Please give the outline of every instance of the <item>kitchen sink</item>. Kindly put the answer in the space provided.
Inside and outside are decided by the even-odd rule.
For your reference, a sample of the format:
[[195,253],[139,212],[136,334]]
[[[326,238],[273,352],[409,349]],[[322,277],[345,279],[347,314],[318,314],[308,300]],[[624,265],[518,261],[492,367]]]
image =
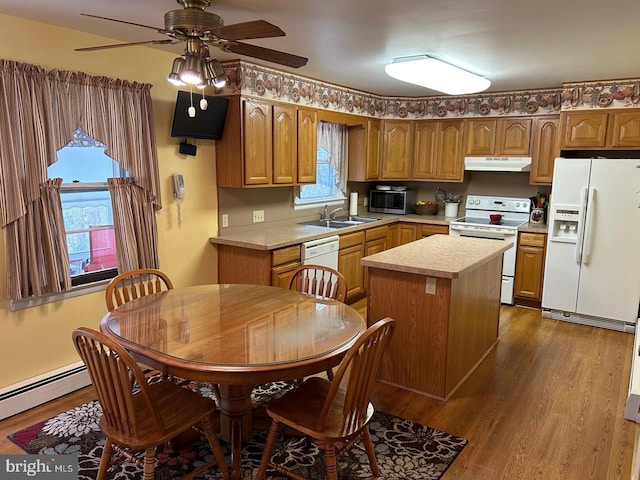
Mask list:
[[344,228],[360,224],[363,222],[357,222],[359,223],[354,222],[331,220],[315,220],[313,221],[303,222],[304,225],[320,226],[330,228]]
[[348,221],[353,222],[357,224],[362,223],[368,223],[380,220],[379,218],[367,217],[355,216],[351,216],[349,217],[338,217],[334,220],[343,222]]
[[351,216],[353,217],[339,217],[335,219],[331,220],[315,220],[302,223],[306,225],[321,226],[329,228],[344,228],[348,227],[372,222],[378,220],[377,218],[365,217]]

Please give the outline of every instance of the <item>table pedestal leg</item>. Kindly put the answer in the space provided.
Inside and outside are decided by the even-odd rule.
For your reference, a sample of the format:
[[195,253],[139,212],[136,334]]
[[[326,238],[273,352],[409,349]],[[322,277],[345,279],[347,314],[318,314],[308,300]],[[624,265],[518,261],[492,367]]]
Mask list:
[[225,385],[221,384],[219,387],[220,393],[220,428],[222,437],[230,443],[231,451],[231,480],[241,480],[241,463],[242,441],[251,437],[253,428],[252,421],[252,404],[251,399],[252,385]]

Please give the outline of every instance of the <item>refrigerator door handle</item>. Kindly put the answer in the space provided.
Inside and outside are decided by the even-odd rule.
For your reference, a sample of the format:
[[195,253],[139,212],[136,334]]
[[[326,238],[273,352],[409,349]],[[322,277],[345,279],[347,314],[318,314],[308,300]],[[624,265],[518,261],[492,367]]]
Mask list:
[[589,187],[583,186],[580,191],[579,219],[578,224],[578,229],[576,233],[576,245],[574,255],[574,259],[575,263],[579,265],[582,261],[583,245],[583,241],[584,237],[583,235],[585,223],[585,214],[587,206],[588,188]]
[[586,266],[589,262],[592,249],[593,226],[595,211],[595,201],[596,193],[595,188],[591,187],[589,190],[587,205],[587,211],[585,227],[584,243],[582,259],[582,263]]

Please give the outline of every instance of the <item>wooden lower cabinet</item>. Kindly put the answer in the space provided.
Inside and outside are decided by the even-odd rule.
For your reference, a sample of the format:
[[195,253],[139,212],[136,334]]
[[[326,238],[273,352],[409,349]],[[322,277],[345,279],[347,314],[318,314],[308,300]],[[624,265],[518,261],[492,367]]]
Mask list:
[[394,226],[393,245],[394,247],[415,241],[417,238],[417,224],[413,223],[404,222],[400,222]]
[[276,286],[287,288],[292,271],[301,265],[300,244],[275,250],[258,250],[227,245],[218,245],[218,283],[239,283]]
[[300,245],[296,245],[272,251],[272,257],[271,280],[271,285],[283,288],[288,288],[292,272],[301,265],[301,260]]
[[419,238],[424,238],[433,235],[439,234],[448,235],[449,233],[449,229],[448,225],[426,224],[421,224],[419,227]]
[[543,233],[532,233],[524,232],[519,234],[518,238],[517,255],[514,285],[514,303],[516,304],[539,308],[541,305],[544,273],[546,242],[547,235]]
[[[377,227],[366,230],[365,235],[365,256],[369,256],[383,251],[389,248],[391,241],[390,227],[386,226]],[[368,276],[367,267],[363,267],[364,285],[365,292],[367,291],[368,281]]]
[[[434,234],[448,234],[448,226],[435,224],[419,224],[407,222],[401,222],[397,224],[372,227],[362,231],[340,235],[339,246],[338,269],[347,282],[347,303],[364,298],[367,288],[367,269],[361,265],[362,258],[408,242]],[[218,283],[239,283],[277,286],[287,289],[292,272],[301,264],[301,244],[273,250],[260,250],[228,245],[218,244]]]
[[[405,389],[444,400],[448,399],[495,345],[498,337],[502,261],[501,257],[496,257],[456,278],[434,277],[408,272],[369,267],[369,291],[367,297],[367,320],[368,326],[388,316],[396,320],[396,328],[390,344],[382,360],[378,380]],[[425,284],[430,280],[435,281],[435,294],[425,293]]]
[[348,234],[342,235],[339,238],[338,271],[344,276],[347,284],[347,293],[346,302],[350,302],[358,299],[364,296],[364,282],[363,267],[360,262],[364,256],[365,231]]

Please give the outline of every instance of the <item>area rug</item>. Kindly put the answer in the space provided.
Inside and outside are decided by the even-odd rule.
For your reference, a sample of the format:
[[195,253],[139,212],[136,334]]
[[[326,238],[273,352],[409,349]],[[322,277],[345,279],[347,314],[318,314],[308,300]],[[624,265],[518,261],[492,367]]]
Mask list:
[[[381,473],[380,479],[395,479],[435,480],[441,477],[467,443],[465,439],[378,411],[369,425]],[[27,452],[33,454],[79,454],[79,480],[95,480],[104,444],[104,437],[97,426],[102,409],[97,401],[91,401],[10,435],[9,439]],[[206,439],[202,437],[176,451],[160,446],[157,455],[156,480],[174,480],[189,472],[193,468],[210,461],[213,457]],[[305,438],[280,437],[274,453],[274,460],[278,463],[283,462],[294,468],[300,473],[313,479],[325,479],[322,455],[316,444]],[[340,459],[338,467],[339,480],[373,479],[365,452],[358,449],[353,449]],[[243,469],[243,480],[253,479],[258,469],[267,433],[257,431],[250,440],[243,445],[242,463]],[[112,466],[107,475],[108,480],[134,480],[142,478],[142,470],[130,461],[123,461]],[[255,400],[259,403],[269,396],[270,391],[287,390],[282,385],[274,384],[257,391]],[[210,480],[223,478],[215,467],[196,478]],[[280,480],[284,478],[269,469],[267,478]],[[212,393],[205,386],[194,387],[204,395]],[[228,463],[230,459],[228,446],[221,441]]]

